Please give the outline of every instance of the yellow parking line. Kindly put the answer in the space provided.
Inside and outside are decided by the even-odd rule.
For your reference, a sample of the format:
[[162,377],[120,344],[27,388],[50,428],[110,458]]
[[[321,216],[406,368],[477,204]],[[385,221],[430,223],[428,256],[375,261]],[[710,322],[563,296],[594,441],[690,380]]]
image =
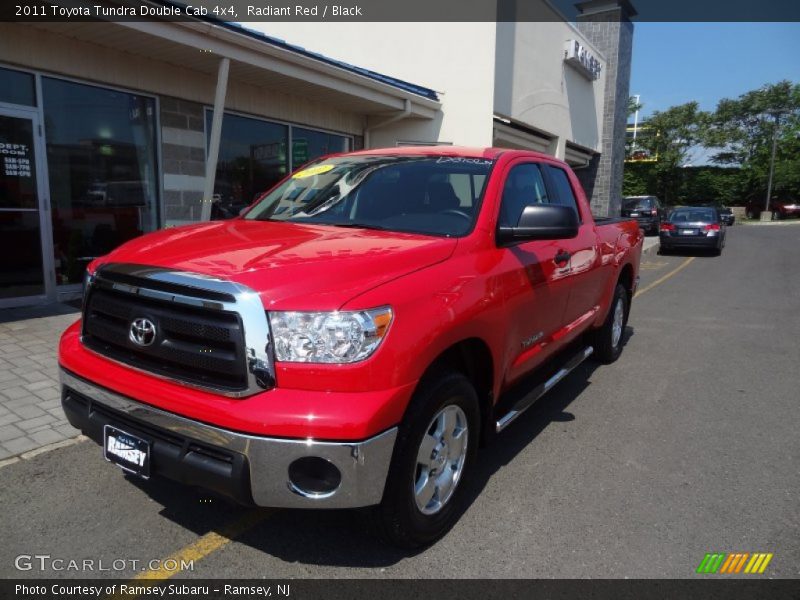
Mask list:
[[[276,511],[267,510],[252,510],[245,514],[242,518],[227,525],[217,532],[210,532],[164,559],[160,561],[161,568],[144,571],[134,576],[135,580],[145,579],[158,580],[168,579],[179,573],[190,561],[198,561],[226,545],[241,534],[260,523]],[[165,570],[164,565],[172,565],[177,567],[173,570]]]
[[689,257],[680,265],[672,271],[663,276],[647,286],[637,291],[633,298],[635,298],[641,295],[659,285],[673,276],[682,270],[690,264],[696,257]]

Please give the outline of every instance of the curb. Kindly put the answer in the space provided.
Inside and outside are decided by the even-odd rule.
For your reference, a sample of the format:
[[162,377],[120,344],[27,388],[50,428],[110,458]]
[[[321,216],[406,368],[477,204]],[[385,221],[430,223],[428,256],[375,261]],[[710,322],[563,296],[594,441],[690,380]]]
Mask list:
[[30,459],[42,454],[58,449],[74,445],[89,439],[89,438],[83,435],[78,436],[50,444],[1,460],[0,461],[0,468],[2,468],[21,461]]
[[646,248],[643,248],[642,253],[642,257],[649,256],[656,256],[661,245],[657,237],[654,244]]
[[800,225],[800,219],[795,219],[791,220],[767,221],[749,220],[745,220],[737,221],[737,225],[750,226],[787,226]]

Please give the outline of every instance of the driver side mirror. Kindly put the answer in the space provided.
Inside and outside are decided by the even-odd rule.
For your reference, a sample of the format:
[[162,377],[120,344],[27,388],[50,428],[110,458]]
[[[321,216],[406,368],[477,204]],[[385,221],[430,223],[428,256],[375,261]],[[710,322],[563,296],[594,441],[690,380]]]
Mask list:
[[497,230],[497,245],[509,245],[526,241],[543,240],[572,239],[578,235],[579,222],[576,210],[572,207],[553,204],[533,204],[525,207],[520,217],[516,227],[499,226]]

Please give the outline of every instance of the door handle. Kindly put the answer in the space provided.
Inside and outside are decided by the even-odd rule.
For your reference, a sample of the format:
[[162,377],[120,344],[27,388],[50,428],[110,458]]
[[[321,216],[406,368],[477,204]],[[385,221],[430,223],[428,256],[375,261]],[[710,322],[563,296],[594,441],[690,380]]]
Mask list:
[[555,256],[553,260],[558,265],[562,265],[568,262],[571,256],[570,252],[563,250],[559,250]]

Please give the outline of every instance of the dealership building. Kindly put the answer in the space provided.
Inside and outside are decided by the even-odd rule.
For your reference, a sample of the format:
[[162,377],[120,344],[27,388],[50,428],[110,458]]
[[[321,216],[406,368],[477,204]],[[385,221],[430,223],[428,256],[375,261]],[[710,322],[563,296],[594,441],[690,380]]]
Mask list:
[[627,0],[593,0],[578,3],[579,17],[571,24],[542,0],[553,17],[545,22],[455,23],[248,23],[244,26],[206,20],[48,23],[0,23],[0,307],[43,303],[77,297],[87,262],[132,238],[155,229],[234,216],[263,191],[304,163],[325,154],[364,148],[441,144],[525,148],[552,154],[572,164],[583,181],[598,215],[618,211],[624,149],[634,10]]

